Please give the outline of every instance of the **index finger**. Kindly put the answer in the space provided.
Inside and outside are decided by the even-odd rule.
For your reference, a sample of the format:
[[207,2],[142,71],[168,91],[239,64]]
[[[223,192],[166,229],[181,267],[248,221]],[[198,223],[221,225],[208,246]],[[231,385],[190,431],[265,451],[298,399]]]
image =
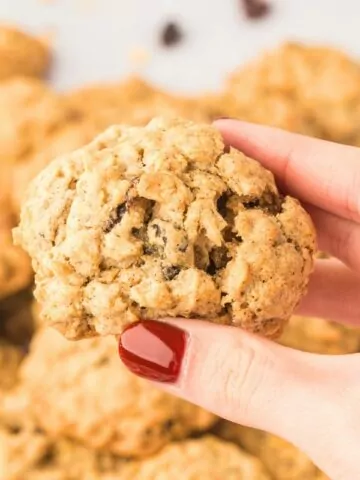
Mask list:
[[273,128],[230,119],[216,121],[215,125],[223,135],[225,142],[237,148],[249,156],[257,160],[274,173],[281,190],[307,202],[345,218],[360,222],[360,149],[291,133]]

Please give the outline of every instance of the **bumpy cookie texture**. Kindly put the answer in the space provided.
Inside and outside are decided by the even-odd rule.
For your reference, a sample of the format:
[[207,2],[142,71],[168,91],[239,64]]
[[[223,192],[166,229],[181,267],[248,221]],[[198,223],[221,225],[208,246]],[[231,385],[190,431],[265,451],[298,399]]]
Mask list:
[[312,317],[293,316],[290,320],[288,325],[279,341],[283,345],[300,350],[314,353],[325,354],[340,354],[355,353],[360,350],[360,330],[350,327],[328,321],[324,319]]
[[30,76],[42,76],[48,68],[50,61],[50,52],[47,46],[40,40],[28,34],[8,25],[0,25],[0,80],[19,75]]
[[17,77],[1,82],[0,89],[0,163],[14,163],[23,160],[25,156],[38,149],[44,144],[50,134],[70,118],[73,114],[62,97],[54,92],[39,80],[34,78]]
[[104,453],[97,453],[89,450],[80,445],[61,438],[56,443],[40,433],[28,430],[12,433],[8,430],[2,430],[0,434],[0,445],[2,449],[3,463],[0,455],[0,477],[9,480],[77,480],[170,480],[201,480],[205,478],[209,480],[269,480],[270,478],[259,461],[236,446],[210,436],[199,439],[170,444],[159,453],[142,461],[130,461]]
[[229,91],[238,105],[247,106],[254,104],[261,107],[263,99],[281,99],[288,111],[289,115],[296,113],[305,128],[295,129],[303,133],[308,133],[308,129],[313,135],[345,143],[351,143],[358,134],[360,89],[359,91],[360,69],[358,64],[341,51],[331,48],[320,46],[309,46],[291,42],[282,45],[278,48],[267,52],[244,68],[243,66],[231,76],[228,86]]
[[240,426],[229,422],[224,421],[219,424],[217,433],[223,438],[230,441],[235,442],[260,459],[271,475],[271,478],[278,480],[318,480],[327,478],[311,461],[305,454],[289,443],[277,437],[258,430]]
[[239,326],[270,337],[278,335],[304,292],[312,269],[315,238],[313,226],[308,216],[295,199],[281,196],[278,192],[272,174],[237,150],[226,148],[220,135],[213,127],[180,120],[155,119],[143,128],[115,126],[84,148],[54,161],[37,177],[30,187],[15,238],[31,255],[36,273],[36,296],[43,308],[42,313],[45,320],[71,339],[120,333],[126,325],[139,319],[173,316],[200,318]]
[[[186,402],[157,390],[142,380],[135,377],[126,370],[119,361],[115,342],[113,338],[99,338],[89,339],[83,342],[68,342],[57,332],[51,329],[38,332],[32,345],[30,353],[22,367],[21,376],[25,390],[29,396],[32,413],[41,427],[53,436],[63,435],[81,441],[89,447],[108,451],[124,456],[140,456],[149,454],[158,450],[171,439],[182,438],[191,433],[208,429],[215,421],[214,415]],[[49,375],[49,365],[51,365],[51,375]]]

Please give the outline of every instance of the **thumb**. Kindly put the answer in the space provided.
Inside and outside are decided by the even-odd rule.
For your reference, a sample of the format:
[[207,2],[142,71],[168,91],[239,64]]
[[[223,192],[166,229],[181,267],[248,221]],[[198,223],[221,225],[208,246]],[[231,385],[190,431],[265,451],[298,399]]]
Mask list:
[[[181,397],[233,422],[267,431],[283,438],[296,445],[312,458],[319,467],[336,479],[360,478],[357,447],[360,441],[360,422],[352,420],[359,418],[359,392],[357,382],[359,355],[337,356],[316,355],[293,350],[232,327],[222,326],[199,320],[168,320],[164,322],[147,320],[132,325],[122,334],[119,343],[120,357],[128,368],[134,373],[155,382],[160,388]],[[351,472],[350,476],[343,473],[344,468]],[[344,443],[344,437],[350,441]]]
[[[313,387],[317,380],[314,376],[314,361],[308,361],[318,357],[290,349],[231,327],[226,327],[202,321],[184,320],[171,320],[166,323],[147,320],[131,326],[121,335],[119,346],[120,358],[133,373],[162,384],[162,388],[209,410],[224,418],[241,424],[263,429],[282,436],[291,426],[293,417],[305,419],[310,415],[313,401]],[[312,375],[307,374],[311,368]],[[309,378],[313,379],[309,384]]]

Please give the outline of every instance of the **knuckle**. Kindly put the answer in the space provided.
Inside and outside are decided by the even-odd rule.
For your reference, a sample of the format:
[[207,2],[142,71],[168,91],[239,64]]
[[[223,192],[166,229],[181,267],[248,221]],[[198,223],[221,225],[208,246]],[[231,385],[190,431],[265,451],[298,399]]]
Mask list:
[[227,412],[231,412],[232,416],[236,416],[236,421],[246,423],[247,419],[254,414],[254,411],[261,402],[261,398],[264,398],[264,389],[266,384],[266,380],[272,367],[272,362],[268,354],[263,351],[255,345],[251,345],[252,342],[234,342],[220,353],[213,351],[211,365],[207,367],[208,389],[210,389],[211,402],[220,406],[220,409]]

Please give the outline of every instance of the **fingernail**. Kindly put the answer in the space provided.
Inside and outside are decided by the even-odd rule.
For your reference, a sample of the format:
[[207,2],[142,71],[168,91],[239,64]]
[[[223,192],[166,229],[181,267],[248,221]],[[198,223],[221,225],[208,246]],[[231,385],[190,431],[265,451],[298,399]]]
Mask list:
[[186,332],[168,323],[149,320],[146,320],[130,325],[122,334],[119,341],[119,353],[120,357],[123,362],[131,372],[141,377],[158,382],[169,383],[174,383],[178,379],[186,346],[187,338]]

